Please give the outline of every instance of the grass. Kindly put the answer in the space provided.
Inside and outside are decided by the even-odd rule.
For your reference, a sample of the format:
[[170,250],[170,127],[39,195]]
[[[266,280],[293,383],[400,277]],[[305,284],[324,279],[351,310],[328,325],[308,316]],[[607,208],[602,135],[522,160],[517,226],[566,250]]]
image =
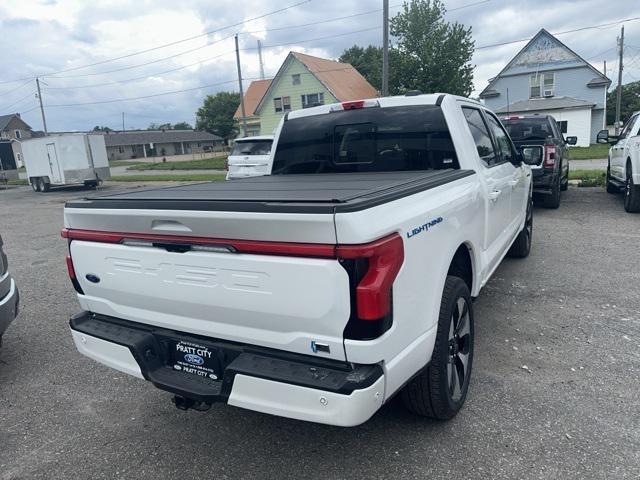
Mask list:
[[606,159],[608,157],[608,153],[610,145],[606,144],[593,144],[588,147],[572,147],[569,149],[570,155],[570,160],[602,159]]
[[213,169],[217,169],[221,170],[225,168],[226,157],[217,157],[215,158],[208,158],[200,160],[184,161],[173,161],[150,163],[141,163],[130,166],[127,170],[190,170]]
[[605,178],[606,172],[603,170],[589,170],[584,169],[580,170],[573,170],[569,172],[569,180],[580,180],[581,182],[579,186],[584,187],[603,187],[605,182]]
[[119,167],[123,166],[130,167],[135,165],[139,165],[141,162],[138,160],[133,159],[129,160],[117,160],[109,161],[109,166],[112,167]]
[[223,174],[173,174],[169,173],[168,174],[140,175],[112,176],[110,181],[125,182],[145,182],[168,181],[186,182],[191,181],[224,181],[227,175]]
[[29,184],[27,180],[25,179],[11,179],[13,180],[8,180],[7,183],[9,185],[27,185]]

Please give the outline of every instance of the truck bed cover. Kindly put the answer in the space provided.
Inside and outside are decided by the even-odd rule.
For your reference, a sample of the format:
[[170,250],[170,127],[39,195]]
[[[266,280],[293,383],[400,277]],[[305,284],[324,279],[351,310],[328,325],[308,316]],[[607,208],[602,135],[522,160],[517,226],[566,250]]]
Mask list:
[[474,174],[474,170],[447,170],[417,171],[283,175],[263,176],[225,182],[212,182],[191,184],[90,197],[67,202],[66,208],[135,209],[184,210],[262,212],[297,213],[333,213],[359,211],[415,193],[437,187]]

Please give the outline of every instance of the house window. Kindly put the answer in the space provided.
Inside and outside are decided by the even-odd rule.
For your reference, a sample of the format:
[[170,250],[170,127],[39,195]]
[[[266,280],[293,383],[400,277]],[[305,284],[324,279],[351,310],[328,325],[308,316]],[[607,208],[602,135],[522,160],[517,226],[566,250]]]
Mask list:
[[291,110],[291,103],[290,98],[291,97],[288,96],[284,97],[280,97],[274,98],[274,108],[276,113],[285,112],[287,112]]
[[324,104],[324,92],[302,95],[301,94],[302,106],[303,108],[307,108],[315,106]]
[[125,150],[124,146],[118,146],[118,151],[121,155],[122,154],[126,151]]
[[550,97],[554,96],[555,76],[553,72],[546,73],[536,73],[530,75],[530,98]]
[[292,84],[295,85],[300,85],[301,83],[301,75],[299,74],[293,74],[292,77]]
[[16,139],[20,139],[21,138],[21,134],[20,130],[14,130],[14,134]]

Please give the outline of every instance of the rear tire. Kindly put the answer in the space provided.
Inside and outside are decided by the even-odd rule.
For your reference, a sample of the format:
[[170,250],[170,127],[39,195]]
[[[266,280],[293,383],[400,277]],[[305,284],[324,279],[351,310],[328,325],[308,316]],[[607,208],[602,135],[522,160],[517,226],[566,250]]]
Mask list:
[[44,179],[46,178],[41,178],[41,191],[46,193],[47,192],[50,190],[50,183],[49,183]]
[[531,197],[528,201],[526,214],[525,225],[516,238],[509,251],[508,252],[508,256],[516,258],[524,258],[528,256],[531,250],[533,231],[533,221],[532,200]]
[[640,185],[634,185],[633,179],[631,165],[628,165],[627,170],[627,178],[624,195],[625,195],[624,202],[624,207],[627,212],[632,213],[636,213],[640,212]]
[[401,395],[406,408],[415,414],[441,420],[447,420],[453,418],[463,406],[468,391],[473,359],[474,326],[473,321],[473,306],[469,290],[465,282],[459,277],[447,276],[441,302],[435,345],[430,362],[420,374],[415,377],[403,388]]
[[[567,191],[569,186],[569,170],[567,170],[567,176],[561,182],[561,191]],[[559,171],[562,171],[562,166],[561,164],[561,170]]]
[[559,208],[560,204],[561,191],[560,186],[560,180],[559,176],[557,180],[553,185],[550,196],[549,194],[544,195],[542,203],[545,208],[555,209]]
[[34,192],[40,192],[40,184],[38,176],[30,179],[31,183],[31,186]]

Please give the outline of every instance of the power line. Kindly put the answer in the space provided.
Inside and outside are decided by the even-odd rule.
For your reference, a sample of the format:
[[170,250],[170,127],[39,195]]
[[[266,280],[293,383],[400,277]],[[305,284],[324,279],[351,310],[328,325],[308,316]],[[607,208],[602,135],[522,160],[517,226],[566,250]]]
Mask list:
[[[60,87],[48,87],[48,89],[56,89],[65,90],[79,88],[86,88],[103,86],[120,84],[162,75],[194,66],[206,62],[228,55],[235,53],[235,50],[230,50],[217,55],[189,64],[174,68],[164,71],[132,78],[110,82],[105,82],[78,86]],[[294,45],[332,38],[350,35],[379,29],[381,26],[377,26],[361,30],[346,32],[342,34],[337,34],[333,35],[300,40],[292,42],[272,45],[262,45],[262,49],[269,48],[277,48],[277,47]],[[239,50],[244,51],[257,50],[257,47],[246,47]],[[98,75],[96,74],[86,74],[89,75]]]
[[0,97],[7,95],[22,88],[27,85],[31,83],[32,79],[29,79],[29,80],[25,82],[17,87],[11,89],[0,93]]
[[[312,1],[313,0],[303,0],[294,4],[248,19],[216,29],[212,30],[190,37],[165,44],[139,51],[89,64],[69,68],[47,73],[40,76],[48,76],[95,66],[150,52],[206,36],[252,21],[276,14]],[[0,84],[9,83],[35,78],[37,76],[32,76],[10,81],[2,81]]]
[[[552,33],[556,36],[581,31],[617,25],[621,23],[640,20],[640,17],[632,17],[608,23],[588,26],[570,30],[554,33]],[[519,43],[531,40],[531,38],[524,38],[522,39],[502,42],[475,47],[475,50],[478,50],[517,43]]]
[[2,107],[2,110],[7,110],[20,103],[26,99],[34,96],[34,92],[29,92],[28,94],[12,103],[6,106]]

